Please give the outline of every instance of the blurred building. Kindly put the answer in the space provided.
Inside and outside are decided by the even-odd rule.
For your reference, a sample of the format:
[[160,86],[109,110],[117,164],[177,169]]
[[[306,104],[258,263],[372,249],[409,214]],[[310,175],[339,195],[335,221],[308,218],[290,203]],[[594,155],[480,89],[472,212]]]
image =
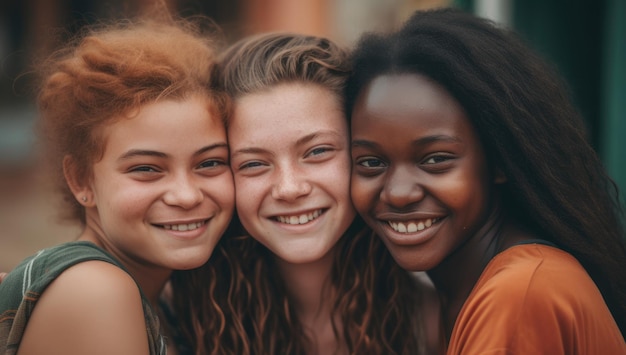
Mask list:
[[34,181],[33,137],[30,129],[36,117],[30,70],[32,63],[50,53],[59,42],[66,39],[85,25],[104,19],[133,16],[149,10],[156,2],[164,3],[174,12],[184,16],[203,14],[212,18],[223,30],[228,41],[233,41],[245,35],[259,32],[280,30],[323,35],[345,45],[352,45],[362,32],[394,29],[416,9],[446,6],[456,6],[494,20],[519,32],[545,57],[556,65],[571,86],[573,97],[586,118],[592,142],[622,190],[626,190],[626,141],[620,137],[626,134],[626,2],[620,0],[447,0],[139,0],[3,0],[0,4],[0,226],[0,271],[8,270],[24,257],[43,247],[75,238],[77,227],[56,224],[54,196],[46,186]]

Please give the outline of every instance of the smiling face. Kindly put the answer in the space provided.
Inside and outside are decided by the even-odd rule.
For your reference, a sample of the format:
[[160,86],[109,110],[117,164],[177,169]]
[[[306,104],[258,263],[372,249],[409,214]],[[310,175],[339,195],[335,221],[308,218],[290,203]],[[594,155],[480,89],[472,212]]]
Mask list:
[[305,263],[317,261],[329,253],[355,217],[355,212],[349,196],[350,164],[347,124],[339,101],[332,92],[319,86],[292,83],[282,84],[265,91],[245,95],[237,100],[228,131],[231,153],[231,164],[235,180],[237,209],[241,222],[249,233],[281,259],[291,263]]
[[395,259],[403,268],[414,271],[431,269],[437,266],[481,228],[488,214],[491,186],[485,155],[477,134],[459,103],[442,87],[421,75],[405,74],[378,76],[360,93],[352,113],[352,159],[354,165],[352,179],[352,198],[356,208],[366,221],[382,238]]
[[117,120],[102,129],[105,146],[103,157],[93,165],[93,177],[88,188],[91,197],[87,203],[87,226],[95,231],[98,236],[96,242],[112,253],[128,266],[139,265],[164,269],[188,269],[197,267],[207,261],[232,216],[234,205],[234,190],[232,176],[228,164],[228,150],[224,125],[220,118],[210,113],[208,100],[197,96],[176,101],[165,100],[143,106],[136,116]]

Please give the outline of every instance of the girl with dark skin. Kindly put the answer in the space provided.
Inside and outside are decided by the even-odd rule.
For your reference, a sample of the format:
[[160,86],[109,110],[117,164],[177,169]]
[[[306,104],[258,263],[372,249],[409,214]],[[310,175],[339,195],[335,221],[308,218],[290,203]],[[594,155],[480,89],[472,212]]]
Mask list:
[[407,270],[428,272],[440,295],[446,347],[449,354],[503,353],[564,354],[626,353],[623,335],[626,327],[626,250],[617,189],[608,176],[596,154],[586,140],[583,123],[556,74],[512,33],[483,19],[451,9],[415,13],[397,33],[373,34],[364,36],[353,53],[353,72],[347,86],[347,111],[351,116],[353,173],[351,190],[356,209],[385,243],[395,260]]

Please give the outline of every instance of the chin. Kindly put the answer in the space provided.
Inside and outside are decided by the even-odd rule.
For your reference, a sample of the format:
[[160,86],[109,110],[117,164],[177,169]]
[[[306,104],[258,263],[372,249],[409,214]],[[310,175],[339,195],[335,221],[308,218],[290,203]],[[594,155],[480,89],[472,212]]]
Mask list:
[[173,270],[188,270],[197,268],[205,264],[209,259],[212,253],[202,253],[195,255],[189,255],[181,257],[178,261],[173,263],[174,265]]
[[406,271],[415,272],[427,271],[433,268],[437,264],[431,260],[426,259],[417,254],[410,251],[399,251],[392,247],[393,248],[388,248],[392,256],[398,265]]
[[298,250],[285,251],[278,253],[274,254],[286,262],[293,264],[303,264],[314,263],[324,258],[329,252],[329,250],[325,250],[313,251],[312,248],[305,248]]

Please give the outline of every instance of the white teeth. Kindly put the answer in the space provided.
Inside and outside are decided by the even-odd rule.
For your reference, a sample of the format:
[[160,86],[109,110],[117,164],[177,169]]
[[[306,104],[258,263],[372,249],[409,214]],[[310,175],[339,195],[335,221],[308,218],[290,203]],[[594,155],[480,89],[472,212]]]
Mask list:
[[317,209],[316,211],[306,214],[290,216],[277,216],[276,219],[282,223],[295,225],[298,224],[305,224],[315,219],[321,215],[322,211]]
[[404,233],[408,232],[407,231],[407,228],[405,224],[401,223],[398,223],[397,226],[397,231]]
[[205,223],[201,222],[196,222],[198,223],[181,224],[173,225],[163,225],[164,229],[168,230],[179,231],[185,231],[194,230],[199,228]]
[[432,225],[438,221],[438,219],[429,219],[424,220],[420,221],[412,221],[407,223],[403,222],[393,222],[389,221],[387,222],[391,227],[394,231],[401,233],[414,233],[418,231],[421,231],[432,226]]
[[418,226],[414,223],[412,222],[408,224],[407,228],[407,232],[412,233],[416,232],[418,230]]

